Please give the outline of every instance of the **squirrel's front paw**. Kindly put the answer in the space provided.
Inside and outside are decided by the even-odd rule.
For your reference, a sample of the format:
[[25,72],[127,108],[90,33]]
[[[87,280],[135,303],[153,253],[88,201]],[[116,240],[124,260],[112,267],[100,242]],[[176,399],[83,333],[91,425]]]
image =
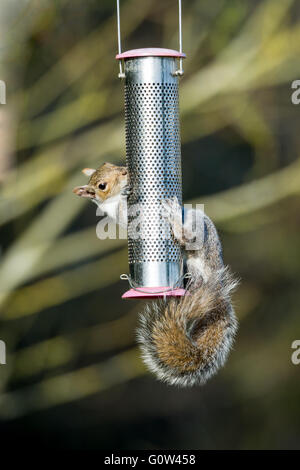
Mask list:
[[181,222],[182,218],[182,211],[180,206],[176,197],[172,197],[174,198],[163,200],[161,201],[162,209],[162,216],[168,220],[171,224],[174,219]]
[[125,197],[129,197],[130,193],[131,193],[131,189],[132,189],[130,185],[128,183],[121,191],[121,195]]
[[177,241],[182,244],[183,243],[182,228],[182,210],[180,206],[176,197],[172,198],[161,201],[162,207],[162,215],[169,223],[171,227],[174,236]]

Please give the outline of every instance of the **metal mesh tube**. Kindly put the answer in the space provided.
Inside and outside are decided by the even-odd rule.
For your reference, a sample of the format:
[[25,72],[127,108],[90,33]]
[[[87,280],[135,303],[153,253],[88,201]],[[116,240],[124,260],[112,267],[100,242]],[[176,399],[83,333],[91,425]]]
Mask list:
[[[173,287],[178,282],[177,288],[183,285],[178,281],[182,273],[181,251],[177,242],[173,240],[168,224],[161,215],[161,200],[176,196],[182,204],[181,165],[178,91],[178,78],[174,73],[176,69],[176,61],[174,57],[139,57],[125,60],[125,115],[126,137],[126,156],[132,190],[128,202],[129,215],[128,220],[128,243],[130,275],[134,283],[140,287]],[[141,236],[137,240],[137,235],[140,230]]]

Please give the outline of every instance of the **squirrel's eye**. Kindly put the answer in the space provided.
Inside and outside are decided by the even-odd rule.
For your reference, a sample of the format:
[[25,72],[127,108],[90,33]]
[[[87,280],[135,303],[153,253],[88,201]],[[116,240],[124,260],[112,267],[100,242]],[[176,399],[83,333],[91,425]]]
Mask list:
[[98,186],[99,189],[101,190],[105,190],[105,189],[107,185],[107,183],[100,183]]

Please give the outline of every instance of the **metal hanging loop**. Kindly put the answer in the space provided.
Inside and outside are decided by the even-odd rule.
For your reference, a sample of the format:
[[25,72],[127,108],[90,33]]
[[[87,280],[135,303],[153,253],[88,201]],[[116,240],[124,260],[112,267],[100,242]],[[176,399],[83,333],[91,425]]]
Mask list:
[[[120,4],[119,0],[117,0],[117,18],[118,40],[118,54],[119,56],[122,52],[121,36],[120,17]],[[178,0],[179,27],[179,51],[182,55],[182,4],[181,0]],[[181,56],[179,59],[179,69],[174,72],[174,75],[181,76],[183,76],[184,72],[183,67],[183,59]],[[119,71],[118,78],[123,79],[125,78],[125,74],[123,66],[123,60],[119,60]]]

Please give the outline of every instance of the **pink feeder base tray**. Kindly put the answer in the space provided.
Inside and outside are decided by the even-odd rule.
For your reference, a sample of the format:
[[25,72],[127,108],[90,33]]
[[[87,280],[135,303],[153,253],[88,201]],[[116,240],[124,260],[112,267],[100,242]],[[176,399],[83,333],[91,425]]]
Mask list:
[[131,58],[143,57],[152,56],[166,57],[185,58],[186,56],[185,54],[175,50],[160,48],[139,48],[141,49],[137,49],[126,51],[120,54],[117,54],[116,57],[117,60],[123,60]]
[[[141,288],[144,292],[140,292],[134,289],[131,289],[124,293],[122,296],[123,299],[138,298],[159,298],[167,296],[171,296],[180,297],[185,295],[186,294],[186,290],[182,288],[172,289],[174,290],[170,290],[169,291],[170,287],[162,288],[156,287],[158,288],[148,287],[145,287]],[[161,292],[164,288],[167,292]],[[160,291],[160,293],[157,292]]]

